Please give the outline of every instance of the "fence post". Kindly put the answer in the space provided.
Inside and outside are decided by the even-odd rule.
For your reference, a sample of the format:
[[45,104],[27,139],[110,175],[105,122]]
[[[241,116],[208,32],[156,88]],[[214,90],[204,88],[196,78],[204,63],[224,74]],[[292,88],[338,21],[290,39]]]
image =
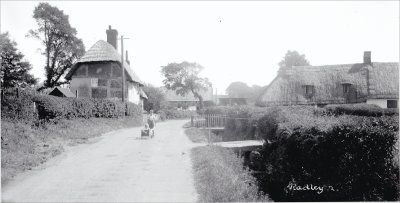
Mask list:
[[210,146],[212,142],[211,139],[211,130],[209,127],[208,140]]
[[194,116],[192,114],[191,119],[191,127],[194,127]]

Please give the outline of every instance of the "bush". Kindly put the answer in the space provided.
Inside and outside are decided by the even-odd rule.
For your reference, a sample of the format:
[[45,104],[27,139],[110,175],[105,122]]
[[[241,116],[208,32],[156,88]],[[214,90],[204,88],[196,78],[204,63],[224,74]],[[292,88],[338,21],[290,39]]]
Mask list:
[[4,118],[29,121],[36,119],[36,115],[34,109],[32,98],[37,94],[34,90],[26,89],[9,88],[11,89],[2,89],[2,93],[4,96],[1,101],[1,117]]

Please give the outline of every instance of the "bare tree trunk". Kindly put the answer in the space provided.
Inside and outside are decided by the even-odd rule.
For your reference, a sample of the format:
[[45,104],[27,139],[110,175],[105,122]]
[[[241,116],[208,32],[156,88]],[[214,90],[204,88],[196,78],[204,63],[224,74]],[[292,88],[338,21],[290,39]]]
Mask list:
[[203,99],[201,95],[195,91],[193,90],[191,90],[191,91],[195,97],[199,99],[199,109],[203,109]]

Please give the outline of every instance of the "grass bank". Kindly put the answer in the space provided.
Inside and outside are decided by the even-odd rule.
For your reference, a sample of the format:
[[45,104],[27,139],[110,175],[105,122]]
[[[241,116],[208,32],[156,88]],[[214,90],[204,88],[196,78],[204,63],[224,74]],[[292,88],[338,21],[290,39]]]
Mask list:
[[243,168],[243,160],[231,151],[217,146],[205,146],[201,147],[193,148],[191,152],[191,156],[193,164],[194,177],[195,181],[195,186],[198,193],[200,202],[254,202],[261,201],[263,202],[270,201],[267,195],[265,195],[258,191],[257,180],[251,175],[249,170]]
[[2,183],[3,185],[10,181],[16,175],[24,171],[29,170],[45,162],[51,158],[61,153],[65,150],[65,146],[69,146],[87,142],[89,138],[96,137],[108,132],[122,128],[132,127],[140,125],[142,120],[136,120],[130,117],[116,119],[98,118],[85,119],[81,118],[66,120],[60,120],[55,123],[46,123],[39,127],[33,126],[30,124],[15,120],[11,120],[3,119],[1,123],[1,151]]
[[[191,157],[193,165],[195,184],[196,189],[199,195],[198,201],[203,202],[243,202],[270,201],[267,195],[265,195],[259,192],[256,179],[252,176],[249,170],[243,167],[243,159],[237,156],[233,151],[215,146],[204,146],[191,149]],[[208,131],[194,128],[189,128],[184,131],[192,142],[201,143],[207,142]],[[210,137],[216,140],[218,139],[214,134]]]

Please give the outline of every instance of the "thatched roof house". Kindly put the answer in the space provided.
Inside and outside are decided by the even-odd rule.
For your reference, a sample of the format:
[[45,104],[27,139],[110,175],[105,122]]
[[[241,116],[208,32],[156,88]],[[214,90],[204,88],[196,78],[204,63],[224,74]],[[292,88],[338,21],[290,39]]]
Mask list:
[[399,95],[399,72],[398,63],[391,63],[371,62],[371,56],[370,52],[364,52],[364,63],[348,64],[317,66],[297,66],[289,68],[284,68],[280,70],[277,76],[269,85],[261,97],[261,102],[267,105],[282,105],[305,104],[315,104],[319,105],[347,103],[356,103],[365,102],[375,104],[385,108],[396,106]]
[[[71,79],[73,75],[79,66],[79,65],[83,63],[102,62],[116,62],[120,67],[121,63],[121,56],[113,46],[109,43],[105,41],[101,40],[99,40],[86,52],[84,56],[77,61],[73,66],[68,74],[66,75],[66,79]],[[124,60],[124,65],[126,73],[127,78],[126,79],[139,84],[143,87],[143,83],[136,74],[132,70],[129,64],[125,61]]]
[[[180,108],[192,110],[196,110],[196,106],[198,105],[198,99],[191,93],[186,94],[185,96],[177,95],[174,90],[169,90],[165,88],[162,88],[162,90],[165,94],[165,100],[172,105],[177,107]],[[201,95],[205,104],[206,105],[213,102],[214,100],[213,94],[213,90],[210,86],[206,91],[200,91],[200,95]]]
[[143,83],[131,68],[129,64],[128,55],[126,53],[126,59],[121,63],[121,57],[117,50],[117,38],[118,32],[110,26],[108,30],[106,30],[107,36],[107,42],[102,40],[97,41],[73,66],[66,76],[66,80],[71,80],[70,85],[72,92],[78,95],[78,97],[95,98],[104,98],[118,100],[122,100],[122,70],[121,66],[123,66],[125,71],[125,86],[124,97],[126,101],[138,104],[147,97],[141,89],[143,85]]

